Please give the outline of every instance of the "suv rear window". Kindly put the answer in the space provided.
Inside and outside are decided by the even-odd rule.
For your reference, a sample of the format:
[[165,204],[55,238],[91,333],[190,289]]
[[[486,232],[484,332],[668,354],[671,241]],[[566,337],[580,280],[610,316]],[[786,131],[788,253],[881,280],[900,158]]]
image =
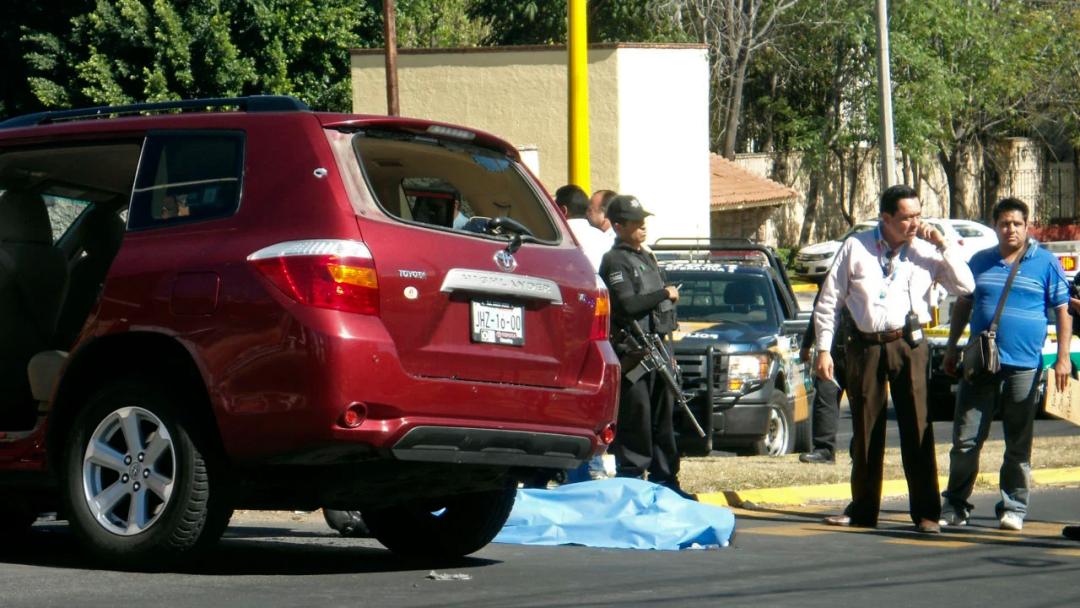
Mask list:
[[483,233],[487,218],[509,217],[526,227],[537,240],[552,242],[558,239],[558,232],[548,211],[548,204],[532,186],[516,162],[503,154],[482,147],[393,132],[368,131],[355,134],[353,145],[370,188],[383,211],[397,219],[439,229]]
[[239,133],[185,133],[153,133],[146,140],[132,198],[129,229],[142,229],[225,217],[234,214],[239,204],[243,163],[243,136]]

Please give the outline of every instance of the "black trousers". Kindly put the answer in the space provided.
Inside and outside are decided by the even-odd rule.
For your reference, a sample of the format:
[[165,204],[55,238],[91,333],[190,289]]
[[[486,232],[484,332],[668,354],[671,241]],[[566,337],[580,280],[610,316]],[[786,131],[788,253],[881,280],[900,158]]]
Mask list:
[[674,400],[656,371],[646,374],[633,384],[622,378],[616,435],[610,450],[615,458],[617,476],[643,478],[647,471],[649,480],[663,485],[676,485],[679,468],[679,457],[674,434],[672,416]]
[[855,339],[848,344],[847,361],[847,389],[853,422],[851,491],[852,501],[846,512],[854,522],[863,525],[876,525],[879,513],[881,496],[886,424],[886,383],[890,390],[897,418],[902,459],[909,492],[910,518],[916,523],[923,519],[938,522],[941,511],[933,430],[927,415],[926,388],[928,357],[928,347],[925,341],[914,349],[902,338],[885,344],[874,344]]
[[846,386],[846,353],[833,351],[834,374],[837,384],[815,377],[815,396],[812,407],[812,438],[814,451],[826,452],[834,457],[837,452],[837,435],[839,415],[839,404]]

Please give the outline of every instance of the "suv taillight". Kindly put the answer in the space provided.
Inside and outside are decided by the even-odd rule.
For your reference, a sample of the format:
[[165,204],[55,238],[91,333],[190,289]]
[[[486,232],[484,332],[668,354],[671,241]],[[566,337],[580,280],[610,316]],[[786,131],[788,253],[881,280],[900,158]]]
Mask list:
[[379,312],[379,293],[377,276],[372,256],[366,245],[358,241],[323,239],[279,243],[259,250],[247,257],[248,261],[284,293],[296,301],[306,305],[376,316]]
[[601,286],[598,290],[595,301],[594,314],[591,326],[589,340],[606,340],[609,336],[610,310],[610,303],[608,291]]

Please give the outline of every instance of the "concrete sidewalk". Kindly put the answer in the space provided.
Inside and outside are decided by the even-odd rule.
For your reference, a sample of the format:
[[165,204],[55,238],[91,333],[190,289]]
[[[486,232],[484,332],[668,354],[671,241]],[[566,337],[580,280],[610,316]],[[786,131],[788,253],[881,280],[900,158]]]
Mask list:
[[[767,488],[738,491],[734,490],[700,494],[696,496],[701,503],[723,506],[742,507],[761,504],[794,506],[814,502],[847,501],[850,497],[850,485],[846,483],[839,483],[775,488]],[[1032,479],[1034,487],[1057,485],[1080,485],[1080,467],[1036,469],[1032,471]],[[882,498],[893,498],[907,495],[907,480],[884,480],[882,488]],[[997,485],[998,471],[979,473],[979,482]],[[938,478],[940,487],[944,488],[947,484],[948,478],[943,476]]]

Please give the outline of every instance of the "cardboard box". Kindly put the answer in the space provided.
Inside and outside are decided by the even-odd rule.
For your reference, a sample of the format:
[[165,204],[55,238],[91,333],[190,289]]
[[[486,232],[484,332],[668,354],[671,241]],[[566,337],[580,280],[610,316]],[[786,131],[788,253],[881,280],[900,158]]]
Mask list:
[[1071,378],[1065,391],[1058,391],[1056,387],[1055,373],[1053,369],[1048,370],[1046,412],[1051,415],[1071,422],[1080,426],[1080,381]]

